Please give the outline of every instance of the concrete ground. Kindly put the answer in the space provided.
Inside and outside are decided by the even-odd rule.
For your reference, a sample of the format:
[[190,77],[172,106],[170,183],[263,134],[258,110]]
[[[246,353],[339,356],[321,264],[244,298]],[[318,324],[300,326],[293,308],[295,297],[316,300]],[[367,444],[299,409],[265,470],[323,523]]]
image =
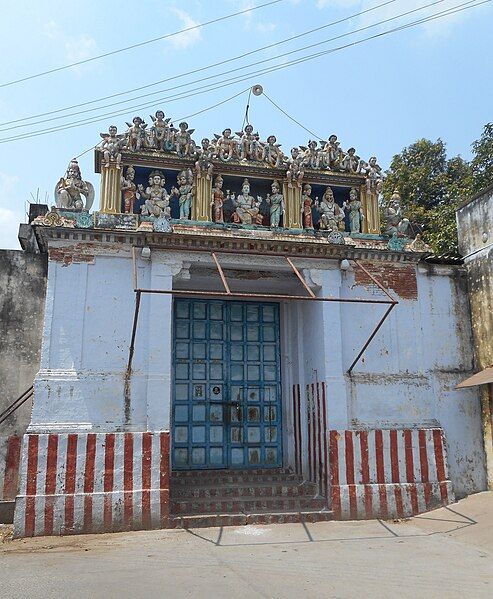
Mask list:
[[350,598],[355,597],[402,598],[411,597],[442,598],[493,597],[493,492],[485,492],[468,498],[450,506],[404,521],[329,522],[304,525],[251,526],[234,528],[158,531],[64,537],[47,537],[25,540],[9,540],[7,528],[3,528],[5,539],[0,545],[0,597],[7,599],[20,597],[41,598],[123,598],[127,597],[206,598]]

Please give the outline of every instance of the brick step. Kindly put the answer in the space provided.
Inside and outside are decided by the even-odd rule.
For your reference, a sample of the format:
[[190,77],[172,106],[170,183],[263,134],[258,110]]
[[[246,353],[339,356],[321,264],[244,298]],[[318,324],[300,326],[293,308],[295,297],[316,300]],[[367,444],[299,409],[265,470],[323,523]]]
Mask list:
[[188,500],[178,500],[174,499],[170,501],[170,511],[173,516],[184,515],[213,514],[240,513],[274,512],[289,511],[321,510],[325,508],[327,503],[326,499],[322,497],[319,498],[309,497],[285,498],[275,497],[265,497],[254,499],[240,499],[236,500],[232,499],[196,500],[192,501]]
[[245,475],[229,474],[225,474],[221,476],[205,476],[193,478],[191,477],[171,477],[171,485],[176,487],[181,486],[206,486],[213,487],[231,484],[247,484],[254,483],[267,485],[271,483],[283,484],[288,483],[300,484],[302,481],[299,476],[292,473],[287,474],[264,474],[260,475],[250,474]]
[[307,522],[308,523],[325,521],[329,521],[333,519],[333,513],[328,510],[306,510],[300,511],[260,512],[248,514],[206,514],[182,516],[171,516],[170,521],[170,527],[175,528],[197,528],[250,525],[293,523]]
[[256,475],[254,476],[277,474],[283,475],[292,474],[293,472],[291,468],[265,468],[263,469],[240,469],[228,470],[224,469],[208,470],[193,470],[173,471],[171,474],[171,478],[175,479],[208,477],[209,476],[231,475],[232,474],[240,476],[247,475]]
[[278,484],[260,483],[244,483],[232,485],[210,486],[181,486],[171,487],[171,499],[224,498],[276,497],[291,497],[308,496],[313,497],[316,492],[316,486],[314,483],[292,484]]

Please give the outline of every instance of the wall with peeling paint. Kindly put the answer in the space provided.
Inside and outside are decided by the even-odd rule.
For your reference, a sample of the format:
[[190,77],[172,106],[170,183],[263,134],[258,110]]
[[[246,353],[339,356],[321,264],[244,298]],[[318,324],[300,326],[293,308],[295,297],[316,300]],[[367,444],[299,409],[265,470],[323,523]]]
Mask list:
[[[493,185],[470,200],[459,209],[456,214],[458,227],[459,245],[468,275],[469,292],[476,364],[475,372],[493,366]],[[487,465],[489,488],[493,490],[493,385],[482,385],[480,389],[482,405],[483,433]]]
[[[39,368],[39,362],[46,281],[46,256],[14,250],[0,250],[0,414],[30,387]],[[31,411],[31,401],[29,400],[0,425],[0,501],[3,493],[3,478],[10,439],[16,438],[24,434],[29,423]]]
[[[284,403],[288,414],[292,384],[306,385],[318,381],[326,382],[328,422],[331,429],[443,428],[447,439],[451,478],[458,497],[486,488],[479,399],[476,390],[455,390],[456,384],[472,372],[473,360],[469,311],[462,268],[436,265],[375,261],[366,265],[386,284],[399,302],[350,376],[347,369],[387,307],[382,305],[299,302],[283,306],[282,341],[283,367]],[[129,394],[123,390],[135,304],[130,249],[126,244],[71,243],[59,241],[51,248],[41,368],[36,380],[31,432],[169,430],[171,375],[171,299],[170,295],[143,294]],[[158,289],[182,288],[217,289],[221,282],[206,269],[200,270],[200,255],[152,250],[151,261],[138,260],[139,286]],[[237,290],[300,293],[298,280],[280,269],[277,259],[225,256],[223,265]],[[370,280],[351,269],[341,272],[339,260],[312,261],[299,259],[299,266],[310,280],[311,287],[319,296],[381,298],[382,293]],[[285,434],[292,434],[292,424],[287,416]],[[255,259],[263,271],[256,276]]]

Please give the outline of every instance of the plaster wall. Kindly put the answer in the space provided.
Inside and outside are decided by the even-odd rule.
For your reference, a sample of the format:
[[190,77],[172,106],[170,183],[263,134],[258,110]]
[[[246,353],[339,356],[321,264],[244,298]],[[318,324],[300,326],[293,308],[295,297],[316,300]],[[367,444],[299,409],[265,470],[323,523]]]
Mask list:
[[[462,270],[456,267],[406,264],[383,265],[374,262],[399,302],[350,376],[346,371],[386,308],[381,305],[314,302],[286,302],[282,310],[282,356],[285,407],[291,403],[291,384],[307,385],[321,381],[326,384],[329,429],[374,429],[443,427],[448,444],[450,475],[458,497],[485,488],[484,458],[478,393],[474,390],[455,390],[456,384],[470,374],[473,362],[467,300]],[[143,294],[129,394],[125,394],[124,381],[135,304],[129,248],[95,249],[90,258],[66,261],[62,242],[50,263],[41,369],[37,377],[31,432],[78,430],[115,431],[168,430],[171,399],[171,299],[170,295]],[[318,296],[381,298],[383,292],[351,271],[342,272],[334,259],[300,264]],[[152,288],[195,287],[189,254],[152,251],[151,261],[138,260],[139,286]],[[257,282],[254,261],[232,257],[225,265],[233,290],[237,284],[254,291],[259,287],[272,292],[301,293],[295,278],[279,271],[279,261],[262,259],[263,273]],[[292,434],[292,417],[287,409],[285,422],[287,434]],[[199,273],[202,283],[216,286],[217,280]],[[288,449],[288,461],[293,461],[292,452]],[[269,278],[268,270],[278,273]],[[289,438],[283,447],[290,448]]]
[[[104,431],[133,430],[167,430],[169,426],[169,408],[156,407],[154,400],[159,393],[159,404],[167,404],[165,395],[169,392],[171,349],[171,300],[163,296],[149,295],[142,296],[129,390],[124,388],[135,305],[135,296],[132,286],[132,265],[128,248],[113,249],[111,253],[96,253],[88,260],[63,262],[63,245],[49,262],[48,282],[41,365],[35,381],[35,397],[30,432],[84,430]],[[144,286],[170,287],[171,283],[171,271],[166,262],[157,261],[139,266],[139,282]]]
[[[456,213],[460,251],[465,256],[464,261],[468,276],[472,326],[477,371],[493,366],[493,185],[458,209]],[[484,443],[487,463],[489,488],[493,489],[493,384],[480,386],[482,409]]]
[[[440,266],[425,263],[418,267],[416,274],[417,294],[415,298],[402,297],[397,290],[390,290],[399,302],[351,374],[347,378],[349,428],[359,429],[384,428],[443,427],[447,441],[450,472],[456,494],[460,497],[485,488],[484,450],[481,434],[481,411],[477,389],[455,389],[456,385],[469,375],[473,368],[473,355],[470,323],[464,270],[456,267]],[[344,363],[346,369],[383,312],[384,306],[361,306],[344,304],[342,308],[342,327],[344,331]],[[376,295],[377,289],[354,284],[354,273],[348,272],[344,277],[342,288],[357,294]]]
[[[46,281],[46,256],[14,250],[0,250],[0,414],[31,386],[39,366],[41,339]],[[25,432],[31,416],[31,401],[29,400],[0,425],[0,501],[3,495],[3,476],[6,470],[6,459],[10,439],[21,437]]]

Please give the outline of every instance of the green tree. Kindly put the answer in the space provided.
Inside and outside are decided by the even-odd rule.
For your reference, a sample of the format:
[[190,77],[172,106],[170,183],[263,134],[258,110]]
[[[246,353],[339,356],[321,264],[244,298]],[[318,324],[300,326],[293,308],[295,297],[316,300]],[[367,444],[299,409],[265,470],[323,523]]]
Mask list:
[[493,184],[493,123],[487,123],[484,127],[481,137],[472,144],[473,154],[473,158],[471,162],[473,179],[472,189],[473,193],[478,193]]
[[457,236],[455,216],[455,209],[472,191],[472,166],[459,156],[447,159],[446,144],[440,139],[434,141],[421,139],[402,150],[393,158],[383,185],[384,202],[388,200],[395,188],[401,193],[402,206],[411,223],[414,232],[422,231],[424,240],[429,244],[435,253],[457,252]]

